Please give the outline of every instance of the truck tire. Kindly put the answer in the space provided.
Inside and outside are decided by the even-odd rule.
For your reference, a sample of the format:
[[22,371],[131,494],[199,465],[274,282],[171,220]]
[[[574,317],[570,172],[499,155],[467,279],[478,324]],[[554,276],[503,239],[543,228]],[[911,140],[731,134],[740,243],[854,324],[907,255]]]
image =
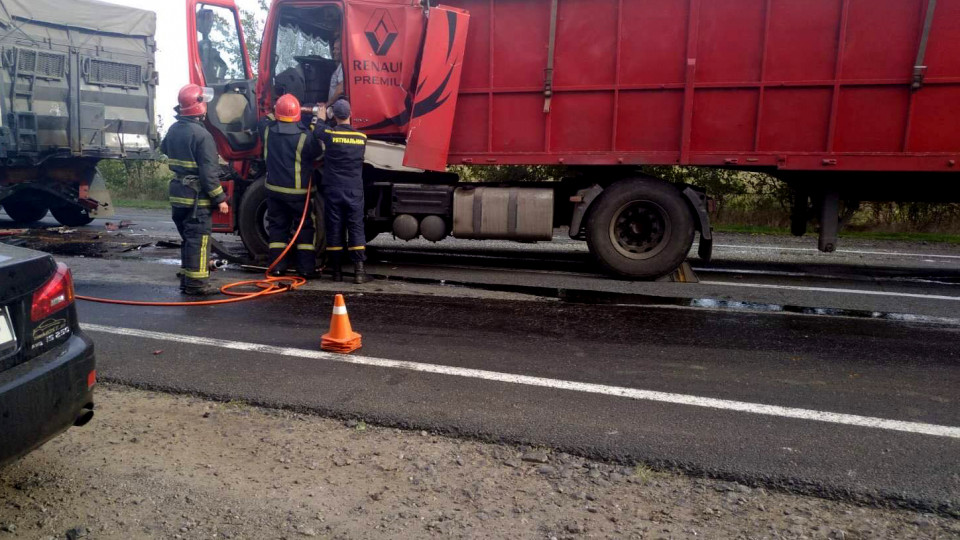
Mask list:
[[667,182],[652,177],[640,177],[616,182],[601,193],[589,210],[586,235],[589,249],[601,266],[613,275],[631,279],[653,279],[669,273],[678,268],[686,258],[694,240],[695,228],[693,216],[681,193]]
[[90,224],[94,218],[90,216],[89,211],[85,208],[72,205],[63,205],[61,206],[53,206],[50,210],[56,220],[62,225],[69,227],[78,227]]
[[243,194],[241,201],[238,207],[238,227],[242,242],[253,259],[264,263],[269,255],[269,241],[266,229],[267,189],[265,183],[265,178],[261,178],[248,187]]
[[24,224],[38,221],[44,218],[48,212],[48,208],[43,202],[32,200],[14,200],[8,199],[3,205],[4,210],[13,221]]
[[[238,228],[245,247],[253,259],[259,262],[269,262],[269,239],[266,227],[267,200],[268,192],[265,183],[265,179],[261,178],[255,182],[244,192],[238,208]],[[325,241],[322,203],[314,196],[314,211],[317,217],[317,221],[315,225],[317,232],[317,245],[318,255],[322,253]]]

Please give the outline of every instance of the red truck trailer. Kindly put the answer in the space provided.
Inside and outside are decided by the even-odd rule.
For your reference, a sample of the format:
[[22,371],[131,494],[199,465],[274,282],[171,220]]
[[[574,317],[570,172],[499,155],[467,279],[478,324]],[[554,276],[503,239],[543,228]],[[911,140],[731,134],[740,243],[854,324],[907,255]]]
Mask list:
[[[585,240],[601,266],[617,276],[652,279],[681,265],[699,231],[701,257],[709,259],[712,240],[706,194],[691,186],[672,184],[640,173],[643,165],[692,165],[763,171],[786,181],[795,192],[794,232],[802,235],[810,218],[819,220],[821,251],[835,249],[841,201],[890,200],[958,200],[957,164],[960,154],[960,0],[451,0],[448,6],[412,0],[274,0],[268,16],[257,71],[250,67],[233,0],[187,0],[191,81],[216,89],[208,121],[222,156],[231,161],[237,179],[229,183],[236,212],[217,223],[219,231],[239,231],[250,253],[265,256],[263,166],[254,127],[280,94],[293,93],[304,103],[327,102],[335,72],[342,68],[344,91],[354,109],[354,126],[370,135],[365,174],[368,236],[391,231],[398,237],[550,240],[556,227],[569,225],[570,237]],[[491,185],[462,182],[447,165],[566,165],[570,176],[555,182]],[[341,44],[342,58],[333,58],[334,43]]]

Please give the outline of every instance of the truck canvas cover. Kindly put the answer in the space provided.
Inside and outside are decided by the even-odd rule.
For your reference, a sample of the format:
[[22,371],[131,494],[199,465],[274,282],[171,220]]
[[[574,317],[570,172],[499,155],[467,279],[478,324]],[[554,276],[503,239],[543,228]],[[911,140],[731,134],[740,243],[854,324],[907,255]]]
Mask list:
[[17,20],[90,30],[100,32],[132,36],[154,36],[156,28],[156,16],[154,12],[91,0],[74,0],[67,2],[60,0],[0,0],[0,24],[10,27]]
[[13,165],[29,167],[52,155],[62,158],[153,158],[157,138],[154,103],[158,75],[155,70],[155,48],[156,15],[152,12],[93,0],[0,0],[0,119],[0,158]]

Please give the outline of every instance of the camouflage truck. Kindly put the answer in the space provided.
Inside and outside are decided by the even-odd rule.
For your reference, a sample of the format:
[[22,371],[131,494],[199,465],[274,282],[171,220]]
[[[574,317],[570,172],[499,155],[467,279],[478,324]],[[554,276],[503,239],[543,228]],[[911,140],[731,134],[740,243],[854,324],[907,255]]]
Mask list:
[[158,140],[154,106],[158,76],[155,70],[155,43],[156,15],[152,12],[90,0],[0,0],[0,203],[10,218],[23,224],[44,218],[49,210],[62,225],[77,226],[88,224],[92,219],[112,215],[113,209],[104,181],[97,172],[97,163],[103,159],[153,159]]

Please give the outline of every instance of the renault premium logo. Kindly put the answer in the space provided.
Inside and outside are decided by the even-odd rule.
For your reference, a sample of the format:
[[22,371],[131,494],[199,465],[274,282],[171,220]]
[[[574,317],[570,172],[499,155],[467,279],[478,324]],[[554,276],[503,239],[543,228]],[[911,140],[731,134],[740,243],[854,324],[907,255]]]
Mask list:
[[386,56],[399,34],[398,28],[393,21],[386,9],[376,9],[367,24],[365,30],[365,35],[374,53],[378,56]]

